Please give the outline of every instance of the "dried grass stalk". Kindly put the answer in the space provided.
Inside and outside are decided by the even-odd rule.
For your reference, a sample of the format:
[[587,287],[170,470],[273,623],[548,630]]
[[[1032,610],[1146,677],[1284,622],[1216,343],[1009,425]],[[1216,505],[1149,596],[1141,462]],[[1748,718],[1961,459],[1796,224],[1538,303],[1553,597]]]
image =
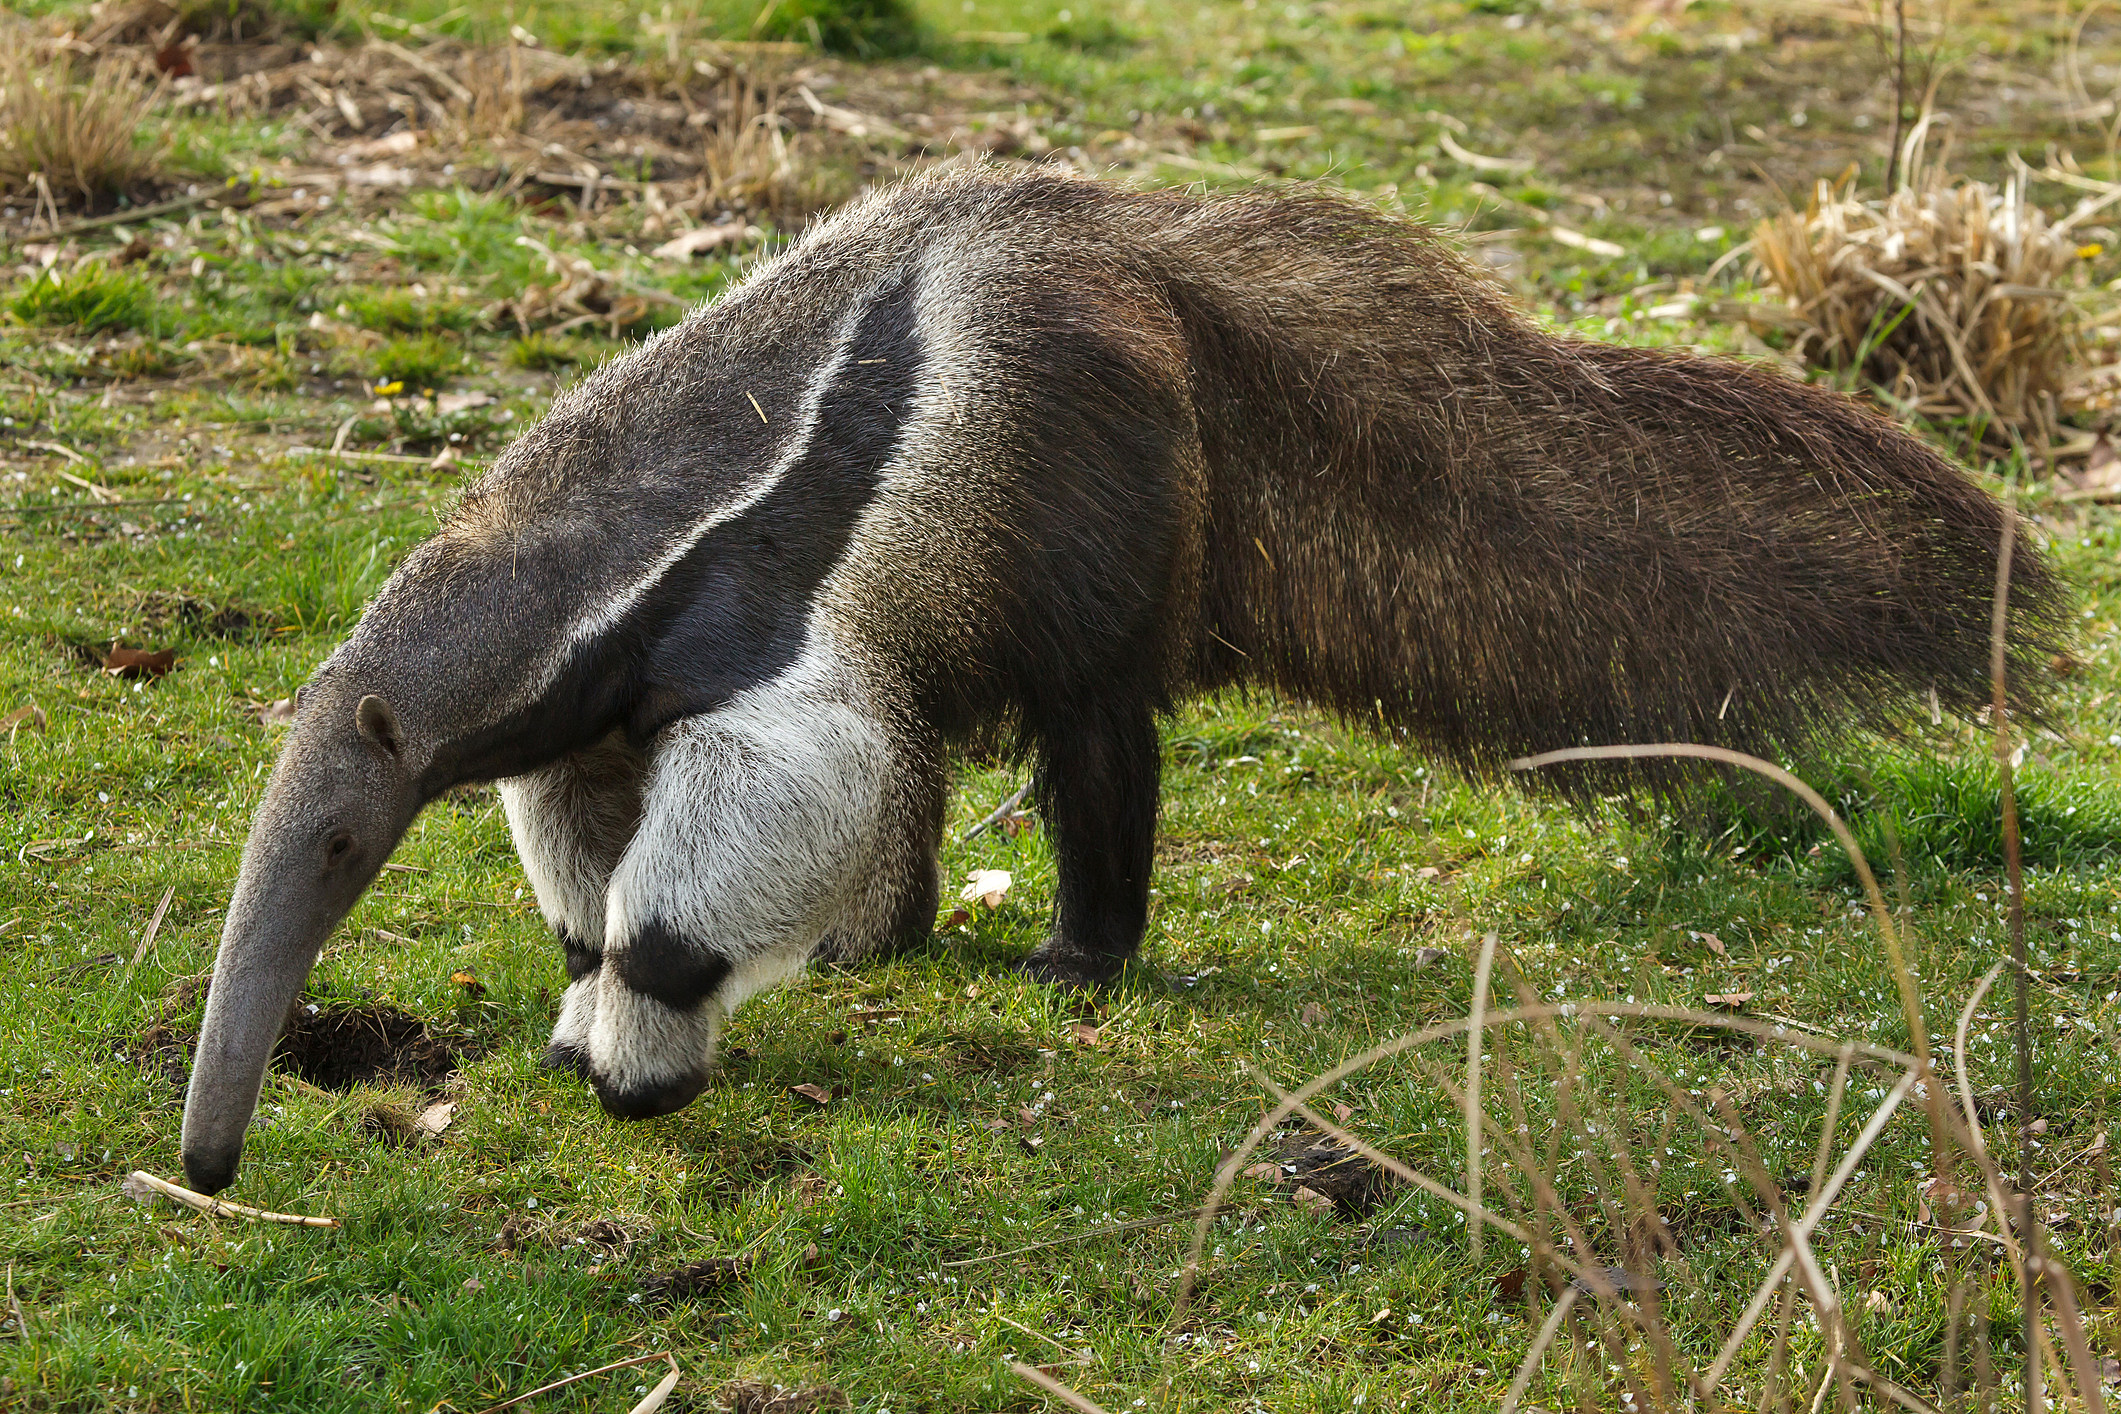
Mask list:
[[151,114],[161,89],[127,58],[103,57],[84,73],[65,50],[54,54],[11,44],[0,58],[0,187],[12,192],[30,192],[46,186],[57,204],[94,207],[153,176],[166,154],[166,140],[157,136]]
[[1986,440],[2003,447],[2016,440],[2044,448],[2056,441],[2059,407],[2092,320],[2073,281],[2080,259],[2071,228],[2079,216],[2054,221],[2027,198],[2028,174],[2021,166],[2001,188],[1948,173],[1945,152],[1929,159],[1927,116],[1905,142],[1902,184],[1882,201],[1861,199],[1853,183],[1818,182],[1807,209],[1772,216],[1757,226],[1751,248],[1756,277],[1779,293],[1802,322],[1796,353],[1815,367],[1869,382],[1907,413],[1974,421]]

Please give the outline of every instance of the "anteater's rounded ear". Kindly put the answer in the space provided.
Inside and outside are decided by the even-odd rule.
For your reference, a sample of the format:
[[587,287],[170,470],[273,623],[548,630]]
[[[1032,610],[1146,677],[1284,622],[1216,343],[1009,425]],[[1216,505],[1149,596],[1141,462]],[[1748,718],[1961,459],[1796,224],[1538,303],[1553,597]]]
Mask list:
[[355,715],[357,729],[364,738],[381,747],[394,756],[399,754],[402,742],[401,730],[394,711],[385,699],[372,694],[363,696],[357,704]]

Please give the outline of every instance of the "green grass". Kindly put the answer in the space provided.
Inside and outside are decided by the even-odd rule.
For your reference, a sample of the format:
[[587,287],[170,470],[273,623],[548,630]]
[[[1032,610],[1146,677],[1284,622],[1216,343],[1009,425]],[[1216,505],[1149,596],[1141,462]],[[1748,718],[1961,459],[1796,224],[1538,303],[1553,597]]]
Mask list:
[[[310,674],[471,473],[428,470],[438,450],[490,457],[575,371],[619,348],[600,320],[554,336],[485,312],[555,277],[540,246],[685,301],[726,288],[738,264],[656,265],[626,223],[451,187],[352,216],[197,212],[84,235],[88,262],[0,289],[16,322],[0,329],[0,715],[35,702],[50,720],[0,737],[0,1244],[31,1338],[0,1341],[0,1408],[474,1410],[567,1372],[662,1346],[680,1354],[693,1408],[733,1375],[839,1385],[862,1411],[1046,1408],[999,1360],[1096,1359],[1056,1369],[1112,1409],[1493,1409],[1528,1338],[1527,1308],[1494,1295],[1523,1259],[1503,1243],[1476,1266],[1446,1205],[1409,1195],[1359,1225],[1306,1213],[1247,1180],[1212,1243],[1201,1305],[1166,1329],[1183,1227],[1130,1232],[971,1268],[941,1265],[1197,1203],[1221,1154],[1265,1108],[1240,1059],[1289,1085],[1397,1032],[1464,1014],[1475,940],[1491,929],[1536,995],[1684,1003],[1749,990],[1751,1012],[1899,1046],[1907,1030],[1847,864],[1814,824],[1741,791],[1687,823],[1620,809],[1582,819],[1272,700],[1194,703],[1165,728],[1166,804],[1146,965],[1098,1005],[1095,1044],[1078,1038],[1078,1008],[1012,972],[1049,923],[1054,864],[1040,833],[948,845],[945,870],[1012,869],[1016,889],[910,956],[816,974],[745,1009],[715,1085],[677,1117],[617,1126],[579,1085],[533,1067],[564,977],[488,789],[438,802],[328,948],[309,987],[318,1005],[391,1004],[476,1043],[443,1141],[397,1148],[363,1119],[425,1098],[403,1086],[326,1096],[271,1078],[236,1198],[345,1220],[337,1233],[229,1226],[119,1196],[130,1168],[175,1174],[182,1063],[243,835],[279,740],[254,714]],[[1477,231],[1532,228],[1538,212],[1629,247],[1612,261],[1527,238],[1482,243],[1548,324],[1587,337],[1741,350],[1739,333],[1651,313],[1738,239],[1760,190],[1740,161],[1831,171],[1860,140],[1861,47],[1802,19],[1730,49],[1751,11],[1700,5],[1676,32],[1599,38],[1595,14],[1509,3],[1186,7],[983,0],[918,7],[920,62],[1027,85],[1026,108],[1057,147],[1193,123],[1199,157],[1245,171],[1340,180]],[[2081,660],[2022,762],[2042,1170],[2061,1252],[2084,1280],[2104,1349],[2118,1337],[2112,1185],[2087,1149],[2115,1120],[2121,821],[2121,519],[2030,499],[2082,601]],[[1898,858],[1934,1037],[2005,946],[1995,772],[1978,725],[1954,724],[1809,766],[1890,881]],[[1818,1244],[1860,1312],[1858,1332],[1897,1380],[1934,1383],[1944,1335],[1938,1263],[1963,1260],[1914,1230],[1851,1217]],[[1769,1249],[1737,1225],[1713,1153],[1682,1128],[1656,1181],[1685,1257],[1663,1269],[1684,1349],[1704,1361]],[[1830,1064],[1689,1029],[1641,1027],[1638,1039],[1691,1090],[1731,1094],[1781,1175],[1809,1169]],[[1405,1062],[1341,1086],[1357,1132],[1454,1184],[1463,1143],[1451,1102]],[[713,4],[667,17],[599,2],[515,16],[552,46],[656,50],[663,30],[747,36],[758,7]],[[177,123],[186,162],[220,175],[279,172],[307,151],[301,131],[198,114]],[[1913,1217],[1926,1148],[1916,1117],[1901,1116],[1844,1204],[1855,1213]],[[1990,1110],[2013,1078],[2005,996],[1977,1015],[1968,1062]],[[746,1253],[742,1281],[665,1306],[647,1282],[684,1261]],[[1538,160],[1487,193],[1441,149],[1436,111],[1466,123],[1465,147]],[[178,650],[172,676],[140,684],[95,673],[80,650],[113,641]],[[949,841],[1019,784],[1012,773],[967,760],[949,806]],[[1647,1152],[1666,1112],[1631,1075],[1587,1061]],[[1975,12],[1994,65],[2048,63],[2042,29]],[[626,1372],[541,1402],[539,1408],[622,1409],[652,1376]],[[491,37],[502,11],[422,0],[400,18]],[[1710,100],[1773,143],[1705,166],[1722,137]],[[2010,112],[1968,138],[1977,156],[2039,125]],[[1824,85],[1844,96],[1793,129],[1790,94]],[[452,384],[497,400],[457,412],[411,394]],[[121,272],[95,258],[144,232],[153,253]],[[2008,1364],[2010,1288],[1982,1284]],[[173,900],[153,948],[131,961],[163,892]],[[112,489],[126,505],[100,508],[63,471]],[[1531,1397],[1561,1409],[1575,1394],[1545,1376]],[[1552,1095],[1527,1081],[1520,1095],[1545,1125]],[[344,427],[344,448],[413,462],[322,457]],[[821,1108],[790,1086],[846,1088]]]
[[44,271],[21,286],[7,303],[11,313],[25,324],[78,329],[91,334],[115,330],[137,330],[149,327],[156,315],[157,299],[153,285],[136,273],[110,270],[99,264],[85,264],[65,272]]

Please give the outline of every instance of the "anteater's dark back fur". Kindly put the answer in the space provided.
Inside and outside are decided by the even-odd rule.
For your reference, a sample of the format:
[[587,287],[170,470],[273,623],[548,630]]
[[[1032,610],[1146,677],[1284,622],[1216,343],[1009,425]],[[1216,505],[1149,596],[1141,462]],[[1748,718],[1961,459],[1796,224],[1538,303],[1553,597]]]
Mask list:
[[[1325,197],[1211,200],[1100,193],[1096,205],[1118,242],[1153,249],[1190,348],[1197,421],[1210,472],[1197,685],[1263,681],[1366,722],[1391,724],[1476,770],[1509,753],[1581,744],[1686,739],[1775,754],[1857,721],[1878,726],[1933,689],[1942,707],[1968,711],[1988,701],[1992,594],[2004,520],[2000,505],[1934,450],[1853,399],[1755,366],[1549,336],[1512,308],[1492,284],[1425,230]],[[2010,649],[2021,701],[2035,697],[2060,623],[2060,586],[2023,541],[2015,551]]]

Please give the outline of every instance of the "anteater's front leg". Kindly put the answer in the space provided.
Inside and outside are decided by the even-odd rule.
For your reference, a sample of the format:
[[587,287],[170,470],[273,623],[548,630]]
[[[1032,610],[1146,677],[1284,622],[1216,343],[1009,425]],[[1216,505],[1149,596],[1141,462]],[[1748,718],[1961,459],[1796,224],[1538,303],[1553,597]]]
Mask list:
[[1038,726],[1038,790],[1059,867],[1056,933],[1027,959],[1026,970],[1039,979],[1082,988],[1114,979],[1138,947],[1146,922],[1159,787],[1160,752],[1153,711],[1147,703],[1123,698],[1093,703],[1076,712],[1051,714]]
[[543,1064],[586,1073],[589,1035],[594,1012],[595,976],[603,957],[607,894],[610,880],[640,823],[647,759],[616,735],[533,773],[499,782],[499,790],[516,846],[543,913],[563,947],[569,983]]
[[875,893],[865,886],[879,862],[893,753],[879,724],[843,701],[762,689],[723,709],[675,723],[655,740],[640,826],[611,880],[588,1051],[588,1074],[608,1112],[623,1118],[645,1118],[682,1108],[705,1086],[722,1024],[743,998],[799,973],[828,935],[858,926]]

